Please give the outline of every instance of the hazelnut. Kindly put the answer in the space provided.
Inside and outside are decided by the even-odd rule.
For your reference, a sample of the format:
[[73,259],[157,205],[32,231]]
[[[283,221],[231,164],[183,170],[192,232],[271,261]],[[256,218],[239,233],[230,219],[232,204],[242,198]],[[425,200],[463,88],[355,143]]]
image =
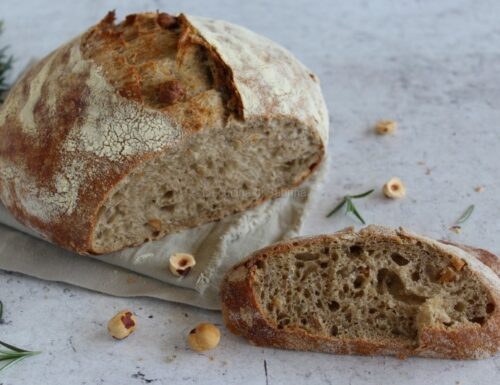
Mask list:
[[184,276],[188,274],[193,266],[197,265],[195,259],[191,254],[183,253],[175,253],[170,256],[169,261],[170,265],[169,266],[170,270],[174,275],[179,276]]
[[135,315],[129,310],[123,310],[116,314],[108,323],[108,330],[110,334],[113,338],[121,340],[125,338],[135,331],[137,323]]
[[155,230],[160,231],[162,227],[162,223],[161,220],[154,218],[148,220],[148,224]]
[[444,284],[445,283],[452,282],[456,280],[458,278],[456,274],[452,269],[448,267],[448,268],[445,269],[441,271],[441,272],[438,279],[440,283]]
[[220,332],[218,328],[214,325],[210,323],[201,323],[191,330],[188,336],[188,343],[191,349],[195,351],[200,352],[213,349],[217,346],[220,340]]
[[465,266],[466,262],[459,258],[454,256],[452,256],[450,261],[451,263],[451,264],[456,271],[461,271],[464,266]]
[[375,126],[375,130],[377,134],[382,135],[390,134],[394,133],[397,127],[397,123],[395,121],[389,120],[380,120]]
[[406,189],[403,183],[399,178],[395,177],[392,177],[383,187],[383,192],[385,196],[392,199],[403,198],[406,194]]

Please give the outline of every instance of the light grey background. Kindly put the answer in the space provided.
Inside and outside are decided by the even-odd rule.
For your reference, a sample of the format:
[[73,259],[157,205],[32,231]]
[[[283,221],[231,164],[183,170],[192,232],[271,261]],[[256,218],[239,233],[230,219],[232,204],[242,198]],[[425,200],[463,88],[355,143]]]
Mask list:
[[[345,194],[362,192],[375,186],[377,193],[356,204],[368,222],[405,227],[433,236],[481,246],[500,254],[500,181],[498,168],[500,161],[500,3],[496,1],[264,1],[84,1],[35,1],[1,0],[0,11],[6,29],[0,44],[10,43],[19,70],[33,57],[42,56],[94,23],[110,9],[116,8],[120,18],[132,11],[148,10],[178,11],[228,20],[248,27],[281,43],[319,75],[331,116],[330,167],[328,178],[305,225],[305,233],[331,232],[356,223],[353,219],[339,215],[325,220],[325,214]],[[0,339],[27,348],[43,350],[43,355],[28,359],[0,375],[0,384],[138,384],[153,380],[153,384],[209,383],[274,384],[284,383],[379,384],[490,384],[497,383],[500,375],[500,357],[477,362],[457,362],[440,360],[344,357],[256,348],[223,330],[222,342],[217,349],[206,354],[194,354],[186,348],[185,335],[199,321],[221,322],[220,314],[153,300],[115,298],[59,284],[43,282],[24,276],[0,272],[0,299],[5,305],[4,324],[0,325]],[[139,318],[139,328],[135,335],[121,342],[110,340],[104,326],[114,312],[125,307],[135,310]],[[385,200],[380,192],[381,185],[392,176],[400,176],[408,186],[408,197],[401,201]],[[372,125],[380,118],[398,120],[400,128],[394,137],[378,137],[372,133]],[[459,236],[447,230],[469,204],[476,204],[476,209]],[[473,191],[479,185],[486,187],[483,193]]]

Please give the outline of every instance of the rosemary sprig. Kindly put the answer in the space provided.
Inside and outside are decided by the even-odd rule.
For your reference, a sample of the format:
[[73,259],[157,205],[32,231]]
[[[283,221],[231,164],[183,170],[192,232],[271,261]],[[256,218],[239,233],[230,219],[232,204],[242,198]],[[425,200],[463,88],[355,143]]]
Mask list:
[[37,351],[29,351],[22,349],[16,347],[7,343],[0,341],[0,344],[3,348],[0,347],[0,372],[13,365],[30,356],[36,355],[42,353]]
[[327,218],[331,216],[341,209],[346,204],[346,214],[350,212],[358,218],[362,222],[360,223],[366,224],[363,218],[358,211],[352,201],[354,199],[364,198],[372,193],[375,190],[373,189],[360,194],[354,195],[348,195],[344,196],[343,200],[331,211],[327,214]]
[[[0,48],[0,103],[2,103],[6,94],[10,87],[7,83],[6,79],[9,72],[12,68],[12,65],[14,60],[12,56],[7,54],[8,46],[3,46],[5,47]],[[3,22],[0,21],[0,35],[3,31]]]
[[459,224],[461,224],[468,220],[474,210],[475,206],[473,204],[469,206],[462,215],[456,222],[457,226]]
[[[37,351],[28,351],[0,341],[0,372],[26,358],[30,356],[36,355],[42,353]],[[0,320],[2,319],[3,309],[3,305],[0,300]]]

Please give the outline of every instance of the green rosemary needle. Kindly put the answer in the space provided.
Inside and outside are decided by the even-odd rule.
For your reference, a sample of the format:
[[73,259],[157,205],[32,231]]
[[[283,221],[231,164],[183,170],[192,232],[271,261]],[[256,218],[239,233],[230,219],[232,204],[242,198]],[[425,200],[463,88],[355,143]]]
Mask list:
[[456,222],[456,224],[461,224],[468,220],[474,210],[475,206],[473,204],[469,206],[462,215]]
[[[1,341],[0,342],[0,372],[26,358],[30,356],[36,355],[42,353],[37,351],[33,352],[18,348],[14,346]],[[3,311],[3,305],[0,300],[0,320],[2,319]]]
[[29,351],[22,349],[16,347],[7,343],[0,341],[0,372],[13,365],[30,356],[36,355],[42,353],[37,351]]
[[327,214],[327,218],[331,216],[341,209],[346,204],[346,214],[350,212],[359,219],[361,223],[366,224],[365,221],[358,211],[354,204],[353,204],[352,200],[355,199],[363,198],[371,194],[375,190],[373,189],[360,194],[354,195],[348,195],[344,196],[343,200],[331,211]]
[[[7,83],[7,76],[9,72],[12,68],[13,61],[13,57],[7,54],[8,46],[3,46],[5,47],[0,48],[0,103],[2,103],[5,96],[10,87]],[[0,21],[0,35],[3,31],[3,22]]]

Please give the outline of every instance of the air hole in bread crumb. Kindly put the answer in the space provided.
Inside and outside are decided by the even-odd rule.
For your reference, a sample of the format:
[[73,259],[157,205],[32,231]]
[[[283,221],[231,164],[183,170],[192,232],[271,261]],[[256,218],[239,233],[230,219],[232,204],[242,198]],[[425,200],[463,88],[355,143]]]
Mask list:
[[349,248],[349,254],[351,254],[351,256],[356,257],[361,256],[363,252],[363,248],[361,246],[357,245],[354,245]]
[[495,305],[492,303],[488,303],[486,306],[486,312],[489,314],[493,313],[493,312],[495,309]]
[[474,318],[470,318],[469,321],[474,323],[483,324],[485,322],[485,318],[483,317],[472,317]]
[[402,266],[407,265],[409,262],[409,260],[408,260],[398,253],[392,253],[391,256],[391,258],[397,265]]
[[415,282],[420,280],[420,275],[419,271],[416,271],[412,273],[411,277],[414,282],[415,280]]
[[164,198],[167,199],[171,199],[173,197],[174,193],[174,191],[170,190],[168,191],[166,191],[163,195]]
[[360,288],[364,282],[365,280],[363,276],[357,276],[353,284],[355,289],[356,288]]
[[331,328],[330,333],[333,336],[337,336],[338,334],[338,327],[335,325],[334,324]]
[[298,253],[300,254],[296,254],[295,257],[297,260],[304,261],[309,261],[316,260],[319,258],[319,254],[309,253]]
[[175,205],[173,204],[171,205],[167,205],[163,206],[160,208],[162,211],[169,212],[173,212],[175,208]]
[[466,309],[466,305],[462,302],[457,302],[459,303],[455,304],[454,309],[459,312],[462,312]]

